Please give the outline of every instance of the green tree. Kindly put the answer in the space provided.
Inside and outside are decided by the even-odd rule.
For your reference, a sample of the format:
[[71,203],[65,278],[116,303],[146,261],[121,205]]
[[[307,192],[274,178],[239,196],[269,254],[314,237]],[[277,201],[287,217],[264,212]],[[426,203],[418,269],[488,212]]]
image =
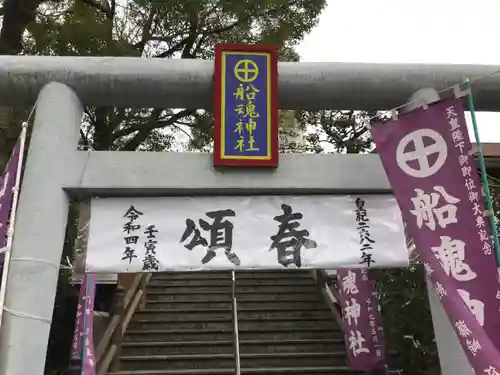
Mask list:
[[[299,57],[294,48],[316,24],[327,0],[133,0],[118,2],[111,0],[5,0],[1,13],[3,17],[0,35],[0,54],[13,54],[71,56],[124,56],[171,59],[212,59],[215,43],[262,43],[277,45],[279,58],[283,61],[297,61]],[[178,149],[181,134],[187,140],[181,148],[193,150],[207,150],[211,148],[213,119],[210,111],[197,109],[87,107],[81,133],[81,149],[108,150],[141,150],[160,151]],[[61,271],[55,310],[51,334],[47,364],[47,373],[66,368],[74,314],[74,291],[68,287],[66,272]],[[7,109],[5,116],[0,116],[1,129],[11,129],[9,140],[17,137],[20,121],[26,119],[29,109]],[[76,214],[72,211],[64,255],[70,255]],[[8,156],[12,147],[5,147],[1,152]],[[0,132],[0,146],[7,135]]]
[[489,183],[490,191],[492,199],[493,207],[495,213],[496,223],[497,229],[500,230],[500,176],[496,176],[490,175],[488,179]]
[[299,115],[299,120],[302,124],[306,124],[310,129],[310,133],[308,139],[310,143],[310,147],[317,152],[352,153],[365,153],[370,152],[373,148],[373,144],[367,126],[367,121],[375,121],[380,120],[384,117],[379,113],[375,112],[344,110],[323,110],[316,112],[302,111]]
[[[325,5],[326,0],[219,0],[215,1],[203,0],[139,0],[131,1],[125,6],[115,3],[81,0],[70,1],[44,2],[38,6],[37,14],[33,21],[26,25],[27,34],[22,41],[22,52],[27,54],[92,56],[96,55],[117,56],[138,56],[160,58],[212,59],[215,43],[259,43],[272,44],[279,47],[279,58],[284,61],[297,61],[299,56],[293,49],[316,24],[319,16]],[[128,150],[163,150],[172,148],[176,134],[188,133],[190,140],[186,147],[192,149],[203,149],[210,145],[211,139],[212,116],[209,112],[195,108],[177,110],[166,108],[142,109],[119,109],[108,107],[86,108],[85,126],[82,130],[82,144],[97,150],[115,149]],[[4,5],[4,26],[9,13]],[[8,51],[19,51],[12,48]]]
[[440,367],[435,340],[432,319],[428,299],[425,271],[422,265],[416,264],[406,268],[396,268],[372,271],[372,274],[376,281],[379,294],[386,341],[388,347],[391,369],[395,371],[401,370],[401,375],[425,375],[440,374]]

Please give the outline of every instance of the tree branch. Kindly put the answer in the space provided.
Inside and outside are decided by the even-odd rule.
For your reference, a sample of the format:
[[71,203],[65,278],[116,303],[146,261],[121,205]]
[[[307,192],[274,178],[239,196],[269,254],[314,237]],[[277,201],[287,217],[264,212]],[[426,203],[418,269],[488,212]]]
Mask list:
[[[195,53],[191,51],[199,35],[197,28],[199,25],[199,20],[197,17],[196,28],[190,27],[189,35],[181,40],[169,49],[155,56],[157,58],[164,58],[171,57],[174,53],[182,51],[181,58],[196,58]],[[209,35],[217,35],[228,31],[249,20],[253,17],[258,17],[263,15],[277,12],[278,8],[275,9],[267,10],[263,12],[255,14],[249,14],[244,17],[238,19],[231,24],[203,32],[202,38],[205,38]],[[293,0],[286,5],[279,7],[281,9],[294,5],[298,0]],[[191,21],[193,27],[193,14],[191,14]],[[216,9],[217,5],[212,8],[212,10]]]
[[109,121],[109,116],[113,111],[113,107],[97,107],[95,110],[94,135],[94,149],[98,151],[107,150],[112,144],[112,132]]
[[210,34],[215,35],[228,31],[229,31],[240,24],[247,21],[248,20],[252,17],[252,15],[248,15],[228,25],[222,27],[207,31],[206,34]]
[[[171,57],[174,53],[178,52],[183,51],[181,58],[195,58],[195,54],[190,52],[199,34],[198,33],[192,34],[190,33],[189,35],[181,40],[173,46],[167,50],[155,56],[157,58],[162,58]],[[230,30],[243,22],[245,22],[252,16],[247,16],[243,18],[238,20],[233,23],[223,27],[205,32],[203,33],[205,38],[210,34],[214,35],[222,33]]]
[[184,38],[173,46],[171,47],[167,50],[155,56],[155,58],[164,58],[171,57],[173,54],[182,50],[183,46],[186,42],[188,40],[189,36],[185,38]]
[[[171,57],[177,52],[182,51],[181,58],[195,58],[206,38],[210,35],[216,35],[226,32],[251,19],[251,18],[273,13],[288,6],[295,4],[297,0],[292,0],[288,4],[273,9],[246,15],[227,25],[216,28],[200,33],[199,26],[200,26],[199,11],[197,7],[189,9],[189,26],[188,35],[163,52],[154,56],[157,58],[166,58]],[[115,140],[121,137],[129,135],[137,131],[137,134],[125,145],[124,150],[129,151],[136,150],[142,142],[146,140],[152,130],[173,125],[180,119],[193,113],[193,110],[184,110],[172,116],[167,121],[157,121],[160,115],[162,110],[158,109],[154,109],[147,123],[142,126],[138,125],[127,127],[129,128],[115,130],[113,137]],[[145,30],[151,27],[152,23],[145,24],[145,29],[143,29],[143,39],[138,46],[143,46],[148,40],[151,40],[151,35]],[[175,40],[175,33],[173,36],[164,40]],[[210,10],[209,14],[217,8],[218,4]],[[183,32],[177,34],[183,35]]]
[[90,147],[90,144],[88,139],[86,135],[83,131],[84,130],[80,129],[80,136],[83,146],[86,147],[87,151]]
[[[6,54],[15,55],[23,51],[22,38],[23,34],[26,29],[28,24],[35,20],[37,8],[46,0],[4,0],[2,11],[3,16],[2,25],[0,32],[0,54]],[[111,6],[107,3],[101,3],[100,0],[79,0],[103,12],[109,20],[114,18],[115,0],[111,0]]]
[[111,0],[110,7],[111,14],[114,16],[116,11],[116,0]]
[[102,12],[106,15],[106,18],[112,20],[114,16],[114,9],[116,5],[115,5],[114,1],[112,1],[113,7],[111,7],[109,3],[107,1],[93,0],[79,0],[82,2],[92,7],[93,7]]
[[181,57],[183,59],[191,58],[189,59],[195,58],[194,53],[191,52],[196,42],[198,35],[198,27],[199,23],[198,14],[198,10],[195,8],[189,10],[190,21],[189,34],[185,42]]
[[207,31],[206,34],[210,34],[215,35],[228,31],[232,29],[240,24],[249,20],[253,17],[260,17],[264,15],[275,13],[280,9],[285,9],[297,4],[297,0],[292,0],[287,4],[281,5],[280,7],[273,9],[267,9],[262,12],[254,14],[249,14],[242,18],[241,18],[230,24],[222,27]]
[[155,41],[162,42],[171,43],[175,40],[174,39],[185,34],[184,32],[177,32],[171,36],[163,37],[164,36],[159,36],[149,35],[144,41],[142,40],[132,45],[135,49],[136,48],[140,47],[142,43],[146,43],[150,41]]
[[[170,126],[173,126],[178,129],[178,130],[182,132],[189,138],[191,142],[193,141],[193,137],[187,132],[178,125],[178,123],[175,123]],[[183,123],[182,125],[184,125]]]
[[[144,127],[144,122],[145,118],[141,116],[137,117],[131,118],[126,119],[129,121],[134,120],[135,122],[127,128],[117,129],[113,132],[113,140],[123,137],[127,136],[137,131],[141,131]],[[166,120],[160,120],[159,121],[157,117],[156,120],[152,121],[153,113],[148,116],[148,120],[146,123],[150,125],[154,129],[164,127],[171,125],[170,121],[171,117]],[[190,126],[186,123],[185,125]]]
[[34,20],[36,16],[36,11],[38,7],[44,0],[5,0],[3,4],[3,15],[2,27],[0,31],[0,54],[7,55],[12,55],[19,54],[22,50],[22,36],[28,24]]
[[151,31],[151,27],[153,23],[154,17],[156,13],[156,8],[153,7],[150,11],[146,20],[146,21],[143,26],[142,31],[141,41],[135,44],[134,47],[138,49],[141,53],[142,56],[142,54],[146,45],[148,41],[152,40],[150,36]]
[[163,110],[161,109],[155,108],[149,118],[149,121],[141,127],[137,134],[124,146],[123,151],[135,151],[140,145],[140,144],[146,140],[152,130],[172,125],[177,121],[184,117],[192,114],[195,111],[186,109],[179,112],[173,115],[166,121],[158,122],[158,118]]
[[[208,11],[200,13],[201,19],[203,20],[209,17],[221,4],[221,2],[219,1],[211,7]],[[206,13],[204,16],[203,13]]]

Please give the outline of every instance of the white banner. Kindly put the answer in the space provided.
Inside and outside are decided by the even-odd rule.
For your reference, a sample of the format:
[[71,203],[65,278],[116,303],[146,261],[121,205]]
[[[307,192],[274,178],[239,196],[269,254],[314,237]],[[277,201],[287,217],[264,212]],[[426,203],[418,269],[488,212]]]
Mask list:
[[366,267],[406,267],[409,262],[400,210],[394,197],[389,195],[341,196],[316,195],[312,196],[259,196],[135,198],[96,198],[91,201],[91,215],[86,264],[86,272],[108,273],[113,272],[227,270],[296,268],[323,269]]

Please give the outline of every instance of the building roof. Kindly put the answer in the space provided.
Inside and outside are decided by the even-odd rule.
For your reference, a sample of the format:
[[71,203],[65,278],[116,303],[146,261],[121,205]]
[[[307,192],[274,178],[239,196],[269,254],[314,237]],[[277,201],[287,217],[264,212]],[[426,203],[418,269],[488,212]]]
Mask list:
[[495,157],[500,158],[500,142],[498,143],[482,143],[482,147],[483,155],[486,157]]
[[496,174],[500,174],[500,143],[481,143],[481,147],[485,161],[486,166],[489,172]]

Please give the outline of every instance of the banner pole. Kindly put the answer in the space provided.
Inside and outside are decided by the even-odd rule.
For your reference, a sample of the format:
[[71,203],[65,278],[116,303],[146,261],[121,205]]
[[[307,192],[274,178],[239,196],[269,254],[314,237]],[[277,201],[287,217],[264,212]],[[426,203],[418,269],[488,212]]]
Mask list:
[[497,263],[500,267],[500,244],[496,225],[492,199],[487,176],[486,168],[484,160],[484,156],[482,151],[479,133],[472,94],[472,88],[470,80],[467,80],[465,84],[467,90],[469,91],[467,97],[469,109],[471,116],[474,133],[479,165],[481,173],[481,177],[484,189],[486,206],[488,211],[489,225],[490,223],[493,239]]
[[27,132],[28,122],[23,122],[20,136],[19,137],[19,156],[16,174],[16,178],[13,193],[12,205],[9,220],[9,227],[7,233],[7,238],[5,250],[3,270],[0,287],[0,330],[1,332],[2,319],[6,293],[7,282],[11,253],[14,232],[14,228],[19,192],[21,181],[21,177],[24,158],[24,154]]

